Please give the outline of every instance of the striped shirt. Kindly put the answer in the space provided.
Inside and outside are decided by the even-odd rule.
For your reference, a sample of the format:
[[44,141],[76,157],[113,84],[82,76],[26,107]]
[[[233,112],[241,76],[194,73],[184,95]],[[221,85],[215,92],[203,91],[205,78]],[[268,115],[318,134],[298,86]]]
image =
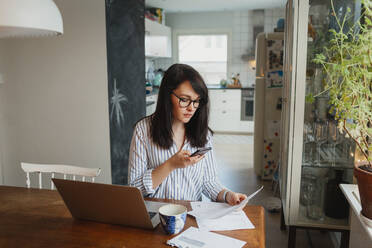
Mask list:
[[[153,143],[150,133],[150,117],[147,117],[136,124],[132,139],[130,148],[128,181],[130,186],[134,186],[140,189],[142,193],[145,197],[162,198],[180,200],[185,200],[200,201],[202,198],[202,193],[214,201],[216,201],[218,193],[225,188],[218,181],[216,170],[216,164],[213,149],[205,154],[204,158],[194,165],[183,168],[179,168],[172,171],[157,188],[153,188],[152,175],[152,171],[178,152],[175,142],[169,149],[164,149]],[[198,149],[192,146],[186,139],[182,149],[190,151],[192,153]],[[210,132],[208,135],[208,141],[205,147],[212,147],[212,136]]]

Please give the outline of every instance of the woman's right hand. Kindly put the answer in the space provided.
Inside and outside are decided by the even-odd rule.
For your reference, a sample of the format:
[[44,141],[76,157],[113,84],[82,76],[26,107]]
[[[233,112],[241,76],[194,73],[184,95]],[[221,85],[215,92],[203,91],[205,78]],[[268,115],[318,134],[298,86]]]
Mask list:
[[173,169],[181,168],[185,168],[189,166],[197,163],[202,159],[204,158],[204,155],[199,155],[191,157],[190,158],[191,153],[189,151],[185,150],[181,150],[175,154],[170,158],[167,161]]

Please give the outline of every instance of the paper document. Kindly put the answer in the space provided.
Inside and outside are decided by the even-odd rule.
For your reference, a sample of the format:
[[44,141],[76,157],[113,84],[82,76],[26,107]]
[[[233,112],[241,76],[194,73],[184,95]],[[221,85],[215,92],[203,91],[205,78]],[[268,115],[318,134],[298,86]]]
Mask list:
[[236,239],[228,237],[227,236],[201,230],[194,227],[189,227],[189,228],[177,236],[167,241],[168,245],[181,248],[181,247],[186,248],[186,247],[191,248],[217,248],[221,247],[226,248],[224,247],[233,248],[240,248],[244,246],[246,242]]
[[229,230],[248,229],[254,229],[255,227],[243,211],[233,211],[233,212],[226,215],[220,218],[216,219],[204,219],[196,218],[197,226],[198,224],[199,229],[209,231],[225,231]]
[[257,191],[250,195],[243,201],[239,204],[234,206],[231,206],[226,203],[216,203],[214,202],[211,204],[206,205],[205,202],[191,202],[191,205],[193,210],[187,213],[197,218],[204,219],[213,219],[220,218],[240,208],[243,208],[248,202],[251,199],[264,188],[263,187],[262,185],[261,188],[257,190]]

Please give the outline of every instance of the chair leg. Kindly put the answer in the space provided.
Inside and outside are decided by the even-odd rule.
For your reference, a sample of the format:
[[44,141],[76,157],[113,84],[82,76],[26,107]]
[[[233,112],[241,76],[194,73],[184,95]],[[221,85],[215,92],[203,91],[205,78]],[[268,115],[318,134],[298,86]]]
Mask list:
[[279,185],[278,181],[275,181],[274,188],[274,196],[278,195],[277,194],[277,190],[278,192]]
[[340,248],[348,248],[349,246],[350,231],[342,231],[341,234],[341,241]]
[[285,229],[286,231],[285,219],[284,221],[284,216],[283,207],[281,210],[280,225],[280,230],[284,231]]
[[296,227],[292,226],[289,226],[288,243],[288,248],[295,248],[296,246]]

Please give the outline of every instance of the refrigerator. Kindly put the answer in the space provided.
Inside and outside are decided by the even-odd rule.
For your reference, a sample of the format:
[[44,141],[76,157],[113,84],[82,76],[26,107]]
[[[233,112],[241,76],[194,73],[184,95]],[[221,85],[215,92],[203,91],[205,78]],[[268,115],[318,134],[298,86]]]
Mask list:
[[254,123],[254,172],[263,179],[272,179],[273,175],[278,169],[280,158],[280,130],[281,120],[282,98],[283,76],[283,62],[284,32],[275,32],[273,33],[261,33],[257,36],[256,43],[256,71],[255,94]]

